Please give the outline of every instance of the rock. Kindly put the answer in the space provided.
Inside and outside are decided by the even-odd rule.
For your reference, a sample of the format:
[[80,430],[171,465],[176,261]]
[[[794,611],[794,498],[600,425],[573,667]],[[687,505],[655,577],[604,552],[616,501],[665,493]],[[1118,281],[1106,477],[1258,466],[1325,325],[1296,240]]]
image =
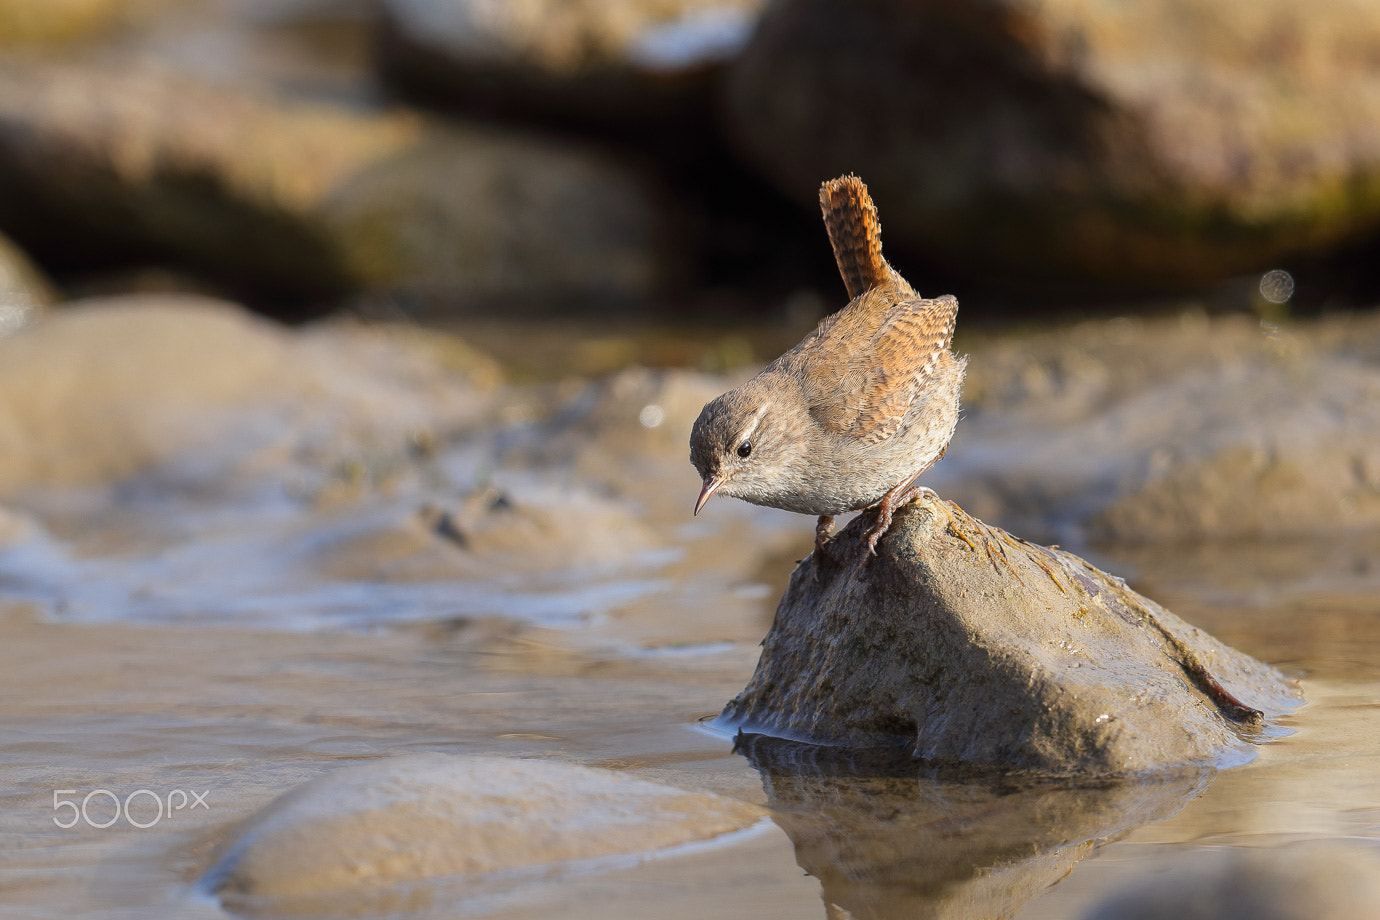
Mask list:
[[1380,75],[1370,63],[1380,39],[1380,10],[1348,0],[1303,8],[1287,1],[1113,4],[1019,0],[957,5],[880,0],[843,5],[823,0],[793,0],[772,5],[729,77],[725,117],[739,149],[784,190],[812,209],[820,178],[853,170],[867,181],[886,218],[888,239],[955,268],[1022,279],[1060,277],[1162,285],[1224,278],[1365,236],[1380,222]]
[[23,252],[4,236],[0,234],[0,337],[21,328],[33,320],[39,312],[51,305],[55,298],[53,286],[32,263]]
[[497,4],[466,0],[386,0],[381,5],[381,58],[386,74],[395,81],[469,106],[523,112],[561,121],[582,120],[636,126],[645,131],[649,122],[694,121],[707,112],[714,80],[725,62],[742,50],[754,28],[763,0],[617,0],[613,2],[566,2],[535,0]]
[[[288,330],[229,304],[202,298],[142,296],[72,303],[0,342],[0,501],[22,517],[0,520],[0,579],[60,619],[170,621],[193,614],[208,621],[283,628],[497,617],[566,627],[591,622],[642,600],[664,618],[651,599],[668,591],[664,568],[682,553],[637,502],[582,479],[561,461],[505,464],[502,443],[516,436],[512,411],[527,391],[496,386],[496,368],[455,338],[436,331],[335,322]],[[98,563],[114,547],[139,547],[118,567]],[[661,475],[685,472],[683,445]],[[686,518],[689,495],[675,495],[677,524]]]
[[326,470],[362,444],[397,444],[400,451],[416,434],[465,427],[489,410],[482,388],[491,371],[479,361],[475,378],[435,358],[437,346],[408,348],[401,334],[385,347],[386,333],[367,335],[336,327],[294,335],[231,304],[201,298],[146,296],[77,302],[0,341],[0,491],[114,482],[157,464],[194,463],[198,479],[223,485],[240,465],[255,471],[279,451],[280,475],[292,468]]
[[535,877],[565,871],[611,868],[671,846],[713,838],[755,824],[764,814],[758,807],[710,794],[693,793],[612,771],[539,760],[422,754],[383,759],[342,769],[279,798],[243,824],[223,846],[203,882],[231,912],[373,916],[405,904],[414,910],[430,903],[432,893],[417,883],[432,881],[450,885],[446,906],[519,886]]
[[353,530],[339,539],[318,541],[319,573],[342,580],[385,580],[391,582],[458,579],[473,585],[500,574],[525,573],[529,578],[527,587],[537,588],[542,577],[583,567],[607,567],[647,558],[665,544],[661,534],[644,523],[629,507],[574,484],[561,487],[529,479],[511,492],[491,487],[474,490],[457,501],[425,503],[408,518]]
[[1165,873],[1157,873],[1153,880],[1105,898],[1085,916],[1085,920],[1370,920],[1380,904],[1380,854],[1375,848],[1349,843],[1313,840],[1271,850],[1213,848],[1182,857]]
[[586,149],[497,129],[434,123],[405,112],[381,113],[296,101],[200,82],[176,71],[124,61],[64,67],[9,60],[0,69],[0,206],[14,218],[13,231],[36,251],[60,247],[70,261],[81,246],[180,259],[231,283],[301,296],[327,295],[358,287],[400,290],[445,300],[501,301],[508,309],[533,300],[643,297],[658,288],[671,274],[666,218],[653,188],[627,167]]
[[668,524],[682,524],[688,509],[693,507],[696,477],[687,464],[686,434],[704,403],[722,391],[721,381],[708,375],[672,370],[631,367],[603,379],[577,385],[559,404],[549,420],[510,445],[505,457],[514,464],[570,470],[578,480],[616,496],[638,500],[643,514]]
[[281,383],[291,350],[284,333],[221,304],[168,300],[131,308],[98,301],[55,312],[38,324],[0,341],[0,392],[6,397],[0,417],[0,486],[73,484],[117,477],[220,437],[224,413]]
[[1278,671],[1209,637],[1069,552],[1027,544],[934,500],[922,498],[900,510],[861,579],[852,572],[862,555],[861,532],[872,516],[860,515],[831,544],[834,562],[813,554],[792,574],[752,679],[719,717],[725,727],[827,746],[873,747],[903,744],[922,760],[1024,769],[1059,774],[1132,774],[1184,765],[1218,765],[1238,760],[1269,734],[1266,719],[1299,705],[1297,692]]
[[63,42],[106,31],[154,4],[156,0],[15,0],[0,0],[0,45],[35,45]]
[[[1087,532],[1095,539],[1132,542],[1299,536],[1337,529],[1372,530],[1380,525],[1380,439],[1380,365],[1334,355],[1314,353],[1280,357],[1265,355],[1235,367],[1196,370],[1132,401],[1125,409],[1127,416],[1145,418],[1144,428],[1178,429],[1152,452],[1142,478],[1090,518]],[[1168,424],[1172,412],[1178,424]]]
[[1274,324],[1239,316],[1213,318],[1187,312],[1178,318],[1096,321],[982,348],[966,392],[965,418],[948,457],[929,477],[931,484],[980,515],[1064,542],[1088,538],[1125,544],[1317,536],[1341,530],[1363,533],[1380,527],[1380,431],[1380,314],[1341,314],[1318,321]]

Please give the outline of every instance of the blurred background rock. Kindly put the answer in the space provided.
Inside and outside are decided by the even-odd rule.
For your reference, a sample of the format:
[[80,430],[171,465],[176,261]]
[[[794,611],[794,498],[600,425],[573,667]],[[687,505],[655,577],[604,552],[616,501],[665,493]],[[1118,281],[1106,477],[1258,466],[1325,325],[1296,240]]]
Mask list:
[[[1291,269],[1295,311],[1367,302],[1380,282],[1371,264],[1380,241],[1380,76],[1370,64],[1380,43],[1380,8],[1354,0],[1309,6],[1155,0],[1111,6],[1087,3],[764,0],[485,1],[481,0],[0,0],[0,230],[57,283],[58,297],[168,288],[232,296],[278,318],[297,319],[340,311],[480,323],[522,314],[580,320],[584,357],[603,348],[602,366],[634,360],[719,366],[769,355],[843,300],[814,204],[820,180],[850,170],[869,181],[886,223],[888,253],[925,292],[962,294],[968,325],[983,315],[1203,301],[1210,309],[1265,308],[1255,284],[1269,269]],[[646,322],[694,327],[676,347],[636,340]],[[769,328],[765,341],[727,340],[703,329],[726,323]],[[586,327],[614,317],[603,344]]]

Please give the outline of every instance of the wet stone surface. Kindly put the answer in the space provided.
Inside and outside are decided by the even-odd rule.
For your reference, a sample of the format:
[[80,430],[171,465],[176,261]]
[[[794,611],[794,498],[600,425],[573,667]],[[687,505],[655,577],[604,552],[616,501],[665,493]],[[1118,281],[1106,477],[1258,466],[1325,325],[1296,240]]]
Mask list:
[[922,760],[1011,767],[1054,773],[1137,773],[1177,766],[1230,763],[1271,732],[1267,721],[1298,706],[1298,691],[1275,669],[1217,641],[1073,554],[1020,541],[932,498],[921,498],[901,509],[864,570],[858,573],[866,513],[796,569],[766,639],[755,675],[719,719],[724,726],[824,745],[864,747],[904,743]]

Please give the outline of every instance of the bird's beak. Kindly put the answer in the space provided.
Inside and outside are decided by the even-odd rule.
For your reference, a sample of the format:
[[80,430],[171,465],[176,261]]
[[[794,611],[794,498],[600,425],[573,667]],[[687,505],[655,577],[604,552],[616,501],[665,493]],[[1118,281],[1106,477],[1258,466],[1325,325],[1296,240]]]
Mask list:
[[712,495],[722,484],[725,480],[722,478],[704,478],[703,485],[694,509],[694,514],[697,515]]

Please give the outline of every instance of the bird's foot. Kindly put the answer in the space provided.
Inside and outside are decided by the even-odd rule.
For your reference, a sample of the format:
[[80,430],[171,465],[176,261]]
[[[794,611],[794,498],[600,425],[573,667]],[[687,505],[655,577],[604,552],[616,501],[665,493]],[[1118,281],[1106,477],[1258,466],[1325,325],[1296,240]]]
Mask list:
[[831,548],[832,544],[834,516],[820,515],[817,520],[815,534],[813,567],[817,581],[821,578],[825,566],[837,566],[837,561]]
[[876,555],[876,545],[889,528],[896,510],[913,500],[923,495],[928,496],[948,515],[951,529],[953,525],[952,515],[934,490],[926,486],[904,483],[887,493],[875,507],[877,513],[875,521],[865,533],[866,539],[866,551],[863,555],[857,568],[857,576],[862,575],[870,558]]
[[938,494],[933,489],[926,486],[918,485],[913,485],[903,493],[895,503],[897,508],[916,499],[923,495],[927,496],[934,501],[943,504],[942,500]]
[[876,511],[876,517],[873,523],[864,533],[866,540],[866,548],[857,566],[856,574],[859,578],[864,574],[869,560],[876,555],[876,545],[889,528],[896,508],[902,503],[899,499],[906,491],[906,482],[889,491],[874,507]]
[[884,500],[876,506],[876,517],[872,526],[865,531],[866,541],[866,551],[864,555],[864,561],[870,557],[876,556],[876,545],[889,528],[894,515],[894,507]]
[[817,520],[814,548],[816,553],[823,555],[826,551],[826,546],[832,538],[834,517],[829,515],[820,515]]

